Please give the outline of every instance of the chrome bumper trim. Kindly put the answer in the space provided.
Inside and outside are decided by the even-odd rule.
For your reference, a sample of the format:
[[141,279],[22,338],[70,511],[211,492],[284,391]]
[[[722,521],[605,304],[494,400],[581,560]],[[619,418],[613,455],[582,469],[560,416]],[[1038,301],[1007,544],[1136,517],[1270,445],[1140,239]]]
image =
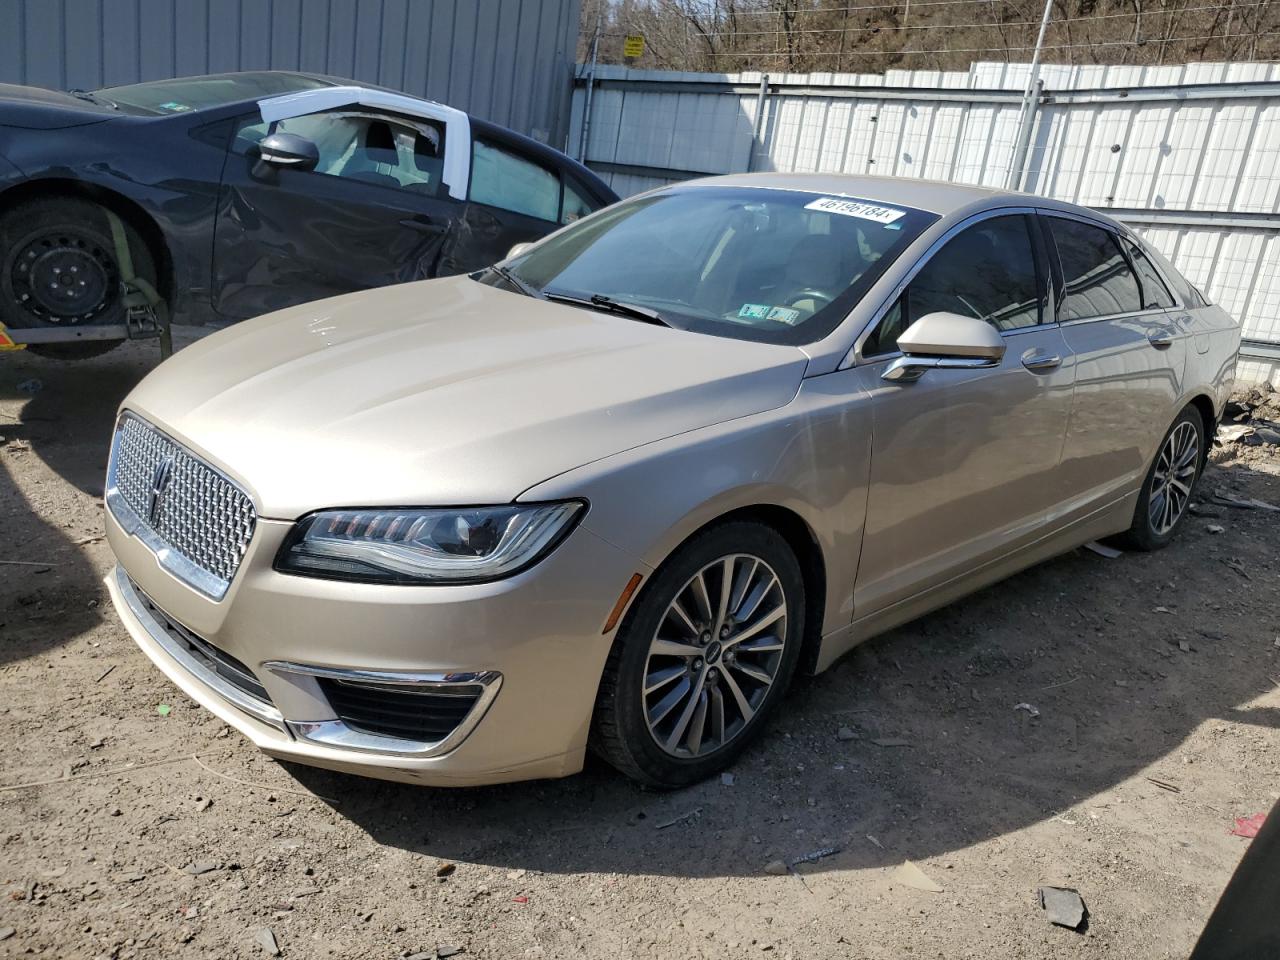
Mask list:
[[363,684],[408,687],[439,695],[459,695],[463,687],[481,687],[474,706],[449,735],[438,741],[428,742],[409,740],[357,730],[340,719],[309,721],[286,721],[289,731],[299,740],[342,750],[419,759],[428,759],[446,754],[462,743],[483,718],[500,690],[503,675],[495,671],[464,673],[431,673],[355,670],[320,667],[283,661],[267,661],[261,666],[282,677],[291,674]]
[[116,586],[131,613],[143,627],[150,638],[190,675],[236,708],[283,732],[287,732],[285,721],[278,710],[257,700],[208,670],[177,644],[165,626],[156,619],[148,609],[122,566],[117,565],[114,571]]

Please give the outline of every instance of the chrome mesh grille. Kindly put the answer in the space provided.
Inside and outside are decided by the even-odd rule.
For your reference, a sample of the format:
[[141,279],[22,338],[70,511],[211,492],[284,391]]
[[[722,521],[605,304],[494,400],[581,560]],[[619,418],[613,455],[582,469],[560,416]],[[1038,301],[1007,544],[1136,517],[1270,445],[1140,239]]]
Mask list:
[[[108,482],[141,523],[193,565],[227,584],[233,579],[250,541],[257,521],[251,500],[238,486],[158,430],[138,418],[124,416],[117,427],[113,446],[111,475]],[[161,465],[168,461],[167,476],[157,484]]]

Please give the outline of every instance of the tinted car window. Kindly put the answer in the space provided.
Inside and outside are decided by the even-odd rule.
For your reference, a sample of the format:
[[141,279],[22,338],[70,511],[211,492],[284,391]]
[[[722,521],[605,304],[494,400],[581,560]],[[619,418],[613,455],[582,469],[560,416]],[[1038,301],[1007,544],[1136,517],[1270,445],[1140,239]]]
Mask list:
[[1131,259],[1136,270],[1141,284],[1143,301],[1146,308],[1168,308],[1174,306],[1174,300],[1160,276],[1142,250],[1130,242],[1128,248]]
[[[280,120],[274,131],[291,133],[304,137],[316,145],[320,159],[312,172],[433,195],[442,191],[443,133],[439,126],[425,121],[420,126],[397,122],[382,116],[339,111],[313,114]],[[249,153],[267,133],[269,124],[256,118],[239,126],[231,148],[236,153]]]
[[1140,311],[1142,307],[1137,280],[1122,253],[1117,239],[1110,231],[1074,220],[1052,217],[1050,221],[1063,276],[1065,297],[1061,319],[1066,321]]
[[474,202],[496,207],[554,223],[560,221],[560,181],[555,173],[532,161],[495,144],[476,138],[473,147],[473,160],[470,185],[470,199]]
[[[716,335],[783,344],[810,343],[831,332],[883,271],[937,217],[921,211],[857,198],[828,196],[800,191],[734,187],[678,187],[619,203],[568,227],[505,265],[528,289],[585,300],[596,294],[652,310],[673,326]],[[500,283],[500,277],[480,274],[482,282]]]
[[948,242],[925,266],[910,284],[907,293],[908,324],[930,313],[944,311],[985,320],[1001,331],[1036,325],[1040,322],[1039,283],[1028,218],[1022,214],[990,218],[968,228]]
[[1197,288],[1192,284],[1156,249],[1150,248],[1147,252],[1151,258],[1159,265],[1170,282],[1174,287],[1184,306],[1190,308],[1205,306],[1208,302]]

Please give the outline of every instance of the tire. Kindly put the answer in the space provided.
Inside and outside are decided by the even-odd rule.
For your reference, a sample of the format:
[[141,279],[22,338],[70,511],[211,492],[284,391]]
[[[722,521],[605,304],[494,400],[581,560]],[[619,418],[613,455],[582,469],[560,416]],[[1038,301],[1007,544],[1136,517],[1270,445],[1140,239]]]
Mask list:
[[[699,533],[671,556],[643,589],[618,631],[604,670],[593,716],[590,746],[623,774],[651,787],[676,788],[697,782],[729,766],[759,733],[783,696],[796,668],[804,635],[805,587],[798,560],[782,536],[767,525],[734,520]],[[726,603],[726,633],[711,636],[718,617],[726,559],[731,565],[730,591]],[[660,627],[664,648],[655,651]],[[783,616],[769,620],[781,607]],[[672,607],[678,602],[684,618]]]
[[[1143,484],[1130,529],[1115,539],[1124,546],[1139,551],[1152,551],[1163,548],[1170,543],[1187,516],[1187,508],[1201,474],[1206,452],[1206,429],[1200,411],[1189,405],[1180,413],[1161,441]],[[1171,483],[1169,465],[1171,461],[1173,466]]]
[[[0,216],[0,318],[9,329],[46,329],[125,324],[127,312],[121,300],[120,269],[104,207],[86,200],[75,198],[50,198],[28,201]],[[60,359],[80,359],[105,353],[123,340],[71,341],[64,343],[37,344],[28,348],[35,354]],[[155,260],[141,235],[126,222],[124,226],[136,274],[154,283],[158,282]]]

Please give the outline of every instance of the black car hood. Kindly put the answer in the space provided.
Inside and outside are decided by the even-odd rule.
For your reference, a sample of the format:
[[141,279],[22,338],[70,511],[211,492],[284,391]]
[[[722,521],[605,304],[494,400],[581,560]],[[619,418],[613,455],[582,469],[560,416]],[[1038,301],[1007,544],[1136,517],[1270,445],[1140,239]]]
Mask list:
[[30,129],[51,130],[105,122],[118,114],[110,108],[80,99],[67,93],[43,88],[0,83],[0,125]]

